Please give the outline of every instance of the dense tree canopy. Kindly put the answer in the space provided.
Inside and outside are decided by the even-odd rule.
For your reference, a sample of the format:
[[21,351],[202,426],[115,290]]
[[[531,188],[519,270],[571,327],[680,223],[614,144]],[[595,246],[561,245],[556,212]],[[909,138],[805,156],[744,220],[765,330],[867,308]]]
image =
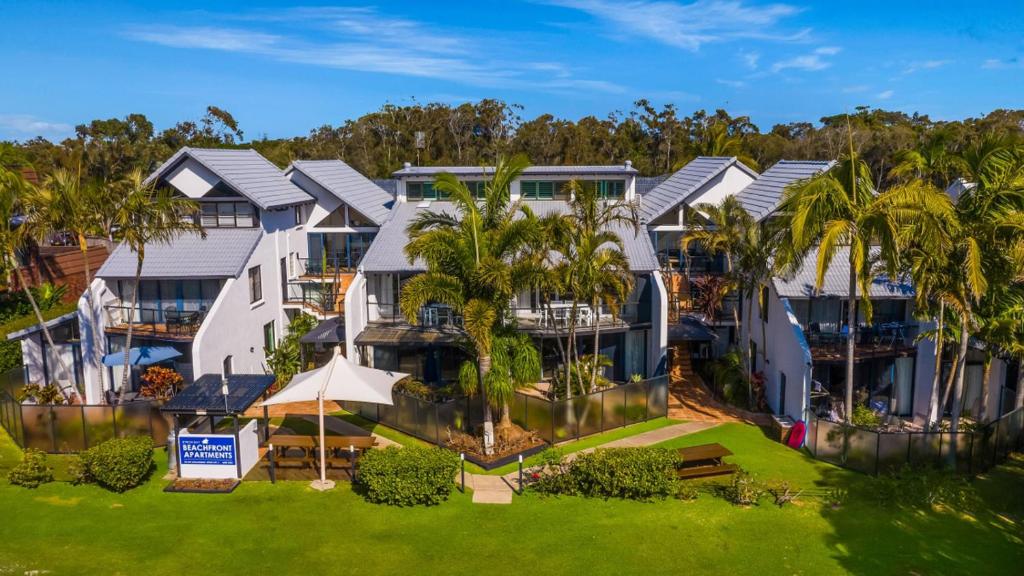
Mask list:
[[[822,118],[818,123],[798,122],[777,125],[764,134],[745,116],[733,117],[723,109],[711,113],[701,110],[684,117],[673,104],[657,108],[646,100],[638,100],[630,111],[615,111],[603,118],[587,116],[575,121],[544,114],[528,120],[521,117],[522,107],[491,99],[454,106],[440,103],[386,104],[379,109],[336,126],[324,124],[301,138],[244,140],[243,130],[229,112],[211,105],[199,121],[185,120],[159,133],[143,114],[98,120],[77,127],[75,136],[57,144],[38,137],[24,142],[0,142],[0,164],[8,166],[30,165],[43,177],[59,167],[79,167],[93,179],[115,181],[136,167],[148,172],[183,145],[216,147],[251,146],[282,167],[294,159],[342,159],[371,178],[385,178],[407,161],[424,165],[467,165],[492,164],[499,155],[525,154],[533,164],[618,164],[628,159],[644,175],[667,174],[699,154],[722,153],[739,156],[763,169],[782,159],[836,159],[848,146],[846,113]],[[910,150],[926,151],[938,141],[955,154],[985,133],[1021,139],[1024,110],[996,110],[983,117],[954,121],[935,121],[924,115],[865,108],[858,108],[850,117],[857,152],[869,166],[879,188],[902,172],[893,170],[901,160],[898,153]]]

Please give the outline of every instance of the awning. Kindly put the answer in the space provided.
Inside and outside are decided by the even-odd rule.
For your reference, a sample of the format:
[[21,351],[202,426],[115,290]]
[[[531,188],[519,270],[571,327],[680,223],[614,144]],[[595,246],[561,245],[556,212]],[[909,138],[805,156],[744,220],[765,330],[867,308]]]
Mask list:
[[452,344],[458,343],[462,337],[461,333],[454,331],[442,330],[435,328],[428,328],[407,326],[399,327],[377,326],[370,326],[363,330],[355,340],[356,345],[380,345],[384,346],[411,345]]
[[345,326],[343,320],[339,317],[334,317],[322,321],[315,327],[300,338],[300,342],[304,344],[337,344],[345,341]]
[[[129,356],[129,364],[133,366],[146,366],[162,362],[176,358],[182,355],[179,351],[170,346],[144,346],[131,348]],[[124,361],[125,355],[123,351],[108,354],[103,357],[103,365],[112,367],[124,365]]]
[[696,342],[708,342],[716,340],[718,337],[713,329],[698,319],[688,316],[682,315],[677,323],[669,324],[668,329],[668,338],[669,342],[691,341]]
[[225,399],[222,388],[224,382],[220,375],[206,374],[179,392],[162,407],[160,411],[182,414],[195,414],[199,413],[216,414],[229,414],[242,413],[258,400],[276,382],[276,376],[257,374],[234,374],[227,378],[228,393],[227,398],[227,408],[225,412]]

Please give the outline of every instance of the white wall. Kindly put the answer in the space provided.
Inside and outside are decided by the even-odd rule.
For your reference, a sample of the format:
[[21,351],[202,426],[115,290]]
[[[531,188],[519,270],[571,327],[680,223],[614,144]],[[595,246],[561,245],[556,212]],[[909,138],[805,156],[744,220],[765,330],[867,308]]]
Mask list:
[[102,306],[117,300],[102,278],[94,278],[91,284],[91,294],[95,296],[94,301],[90,297],[90,291],[86,291],[79,299],[77,312],[82,346],[83,377],[86,399],[86,403],[95,404],[103,403],[103,392],[110,387],[106,380],[107,371],[102,364],[102,359],[106,349],[105,327],[107,319]]
[[691,207],[704,203],[716,205],[729,196],[735,195],[755,180],[751,175],[733,165],[706,183],[688,203]]
[[655,272],[650,275],[652,282],[652,310],[651,318],[652,326],[650,333],[648,368],[648,374],[653,375],[662,357],[667,356],[668,342],[668,330],[667,326],[668,316],[668,302],[667,289],[659,272]]
[[[763,338],[759,299],[756,294],[745,303],[751,307],[751,325],[744,324],[744,333],[740,345],[748,348],[750,339],[757,343],[758,357],[756,366],[766,374],[765,395],[770,409],[775,413],[782,413],[796,420],[802,420],[809,401],[811,382],[811,353],[806,339],[788,300],[779,297],[773,286],[769,284],[768,321],[764,327]],[[780,387],[783,373],[786,378],[786,394],[780,407]],[[742,320],[746,322],[746,313]]]
[[345,297],[345,334],[346,356],[349,360],[357,364],[361,364],[355,339],[367,325],[367,291],[366,287],[367,282],[361,267],[347,289]]

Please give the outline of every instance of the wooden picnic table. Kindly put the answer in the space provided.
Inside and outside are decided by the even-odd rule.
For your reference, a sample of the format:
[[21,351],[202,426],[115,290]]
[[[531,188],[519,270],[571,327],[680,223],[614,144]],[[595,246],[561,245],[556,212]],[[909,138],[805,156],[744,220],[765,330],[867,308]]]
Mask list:
[[683,462],[677,472],[678,478],[685,479],[735,473],[740,468],[733,464],[727,464],[722,461],[724,457],[734,455],[729,449],[717,443],[713,443],[677,449],[678,454],[682,457]]
[[[274,447],[276,463],[280,465],[298,464],[302,467],[315,465],[319,456],[319,436],[275,434],[269,438],[268,443]],[[337,463],[343,459],[349,462],[348,448],[353,447],[359,452],[369,449],[377,444],[377,440],[372,436],[339,436],[327,435],[324,440],[324,446],[327,450],[327,464]],[[288,456],[289,449],[300,449],[304,454],[300,457]],[[343,457],[336,453],[345,453]]]

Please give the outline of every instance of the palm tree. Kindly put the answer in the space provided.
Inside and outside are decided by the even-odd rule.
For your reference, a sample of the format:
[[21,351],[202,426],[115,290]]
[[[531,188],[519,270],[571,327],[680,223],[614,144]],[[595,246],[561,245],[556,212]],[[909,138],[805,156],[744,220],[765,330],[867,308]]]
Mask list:
[[153,182],[145,180],[140,170],[135,169],[119,184],[123,195],[123,201],[116,209],[114,220],[116,224],[117,238],[126,245],[136,254],[137,262],[133,286],[124,352],[124,368],[119,395],[122,399],[128,388],[131,370],[130,355],[134,324],[134,314],[138,301],[139,288],[147,246],[170,243],[182,234],[197,233],[205,237],[205,232],[194,217],[199,211],[199,205],[187,198],[175,195],[170,189],[156,187]]
[[860,309],[869,324],[873,313],[869,296],[871,285],[878,274],[877,265],[891,278],[896,278],[899,268],[899,242],[901,231],[911,223],[934,220],[921,218],[921,214],[950,214],[950,204],[947,196],[932,186],[916,181],[878,193],[874,190],[868,165],[852,150],[852,141],[850,153],[831,169],[810,179],[792,184],[785,192],[778,211],[784,230],[783,238],[779,243],[780,265],[790,273],[798,269],[804,257],[812,248],[817,247],[815,288],[820,289],[833,259],[844,250],[847,254],[848,264],[846,389],[845,394],[845,419],[849,421],[853,408],[854,371],[857,333],[857,291],[861,294]]
[[464,363],[460,375],[460,386],[466,394],[473,396],[483,388],[487,390],[489,401],[500,408],[499,430],[508,429],[512,424],[509,407],[514,398],[515,391],[529,386],[535,382],[541,370],[541,361],[539,353],[527,334],[509,329],[501,329],[493,336],[491,351],[491,368],[487,375],[485,385],[481,387],[476,369],[471,362]]
[[[563,258],[567,265],[567,286],[575,297],[570,321],[570,345],[575,347],[575,331],[578,301],[587,302],[594,315],[594,355],[599,354],[600,314],[603,303],[614,317],[620,313],[621,305],[628,297],[633,288],[634,281],[624,250],[622,241],[616,230],[623,229],[639,234],[639,220],[635,203],[620,201],[611,202],[601,199],[598,187],[573,180],[569,185],[572,195],[569,205],[570,212],[567,216],[572,232],[561,247]],[[597,381],[598,362],[593,362],[587,390],[593,391]]]
[[894,165],[889,173],[889,177],[895,180],[904,180],[923,179],[943,189],[950,185],[950,176],[953,172],[956,163],[955,156],[950,152],[948,139],[941,133],[916,149],[904,150],[896,153],[893,158]]
[[484,398],[484,449],[487,454],[493,453],[494,429],[491,409],[510,397],[502,390],[489,387],[503,383],[502,379],[490,376],[496,331],[507,315],[512,298],[530,282],[529,262],[519,257],[527,243],[536,232],[537,221],[521,210],[520,203],[511,203],[510,186],[528,164],[525,157],[517,156],[509,160],[500,160],[491,179],[485,186],[485,198],[479,203],[463,182],[450,174],[440,174],[435,181],[435,189],[449,196],[456,213],[425,211],[408,226],[410,241],[404,249],[410,263],[422,258],[428,270],[410,279],[403,288],[400,298],[400,307],[409,324],[416,325],[421,308],[430,303],[445,303],[463,318],[463,329],[476,355],[477,380]]
[[[32,185],[25,181],[21,175],[0,166],[0,220],[3,224],[0,228],[0,256],[8,276],[12,271],[17,276],[18,282],[30,304],[37,321],[41,327],[44,337],[51,350],[57,350],[54,341],[33,293],[24,277],[17,255],[18,250],[26,246],[31,228],[31,218],[25,220],[25,225],[16,227],[12,226],[12,221],[21,209],[23,200],[34,192]],[[56,354],[58,363],[65,374],[72,375],[62,355]],[[63,387],[66,396],[70,399],[71,394],[67,393],[67,387]]]

